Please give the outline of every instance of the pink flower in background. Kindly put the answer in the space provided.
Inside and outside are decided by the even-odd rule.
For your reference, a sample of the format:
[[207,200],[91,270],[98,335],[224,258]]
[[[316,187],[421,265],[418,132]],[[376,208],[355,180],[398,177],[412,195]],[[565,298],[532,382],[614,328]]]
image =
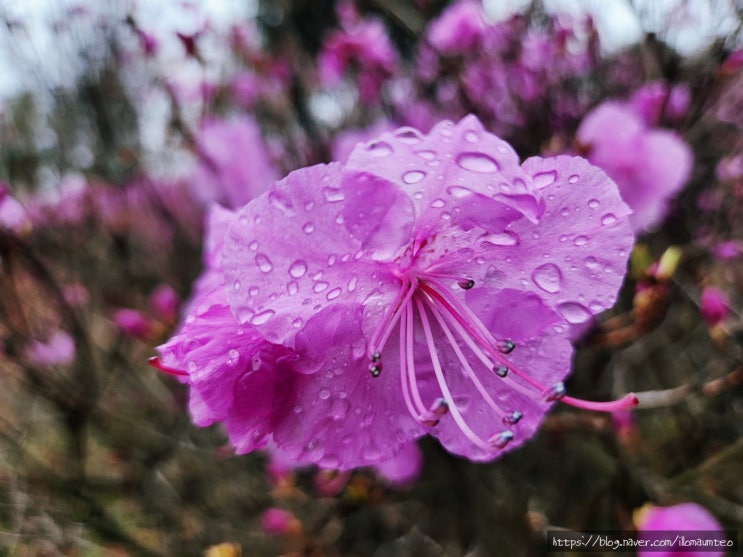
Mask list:
[[689,177],[692,168],[693,158],[689,148],[674,132],[648,127],[630,106],[607,100],[585,116],[576,134],[577,139],[586,151],[588,160],[603,169],[617,184],[623,199],[633,211],[630,220],[636,233],[651,229],[660,223],[666,215],[669,201],[682,188]]
[[438,18],[433,21],[427,30],[426,37],[429,44],[439,53],[449,55],[465,53],[478,46],[482,43],[489,27],[488,23],[486,22],[481,2],[469,0],[464,0],[452,4],[446,8]]
[[229,121],[208,118],[203,121],[197,133],[197,148],[199,160],[189,181],[189,185],[195,198],[205,203],[216,201],[229,207],[239,207],[264,191],[278,176],[275,169],[270,163],[266,148],[257,125],[249,116]]
[[0,228],[5,228],[15,233],[22,233],[30,231],[32,227],[32,222],[27,212],[24,208],[15,198],[10,195],[10,189],[4,182],[0,181]]
[[363,19],[340,30],[336,30],[327,37],[318,58],[319,74],[324,83],[329,86],[336,85],[347,70],[355,70],[360,100],[366,104],[373,104],[379,101],[382,85],[395,71],[397,64],[397,54],[388,37],[382,21],[375,19]]
[[114,311],[111,318],[114,324],[119,331],[125,335],[142,340],[148,339],[153,331],[152,324],[149,317],[143,313],[137,310],[126,308],[121,308]]
[[629,102],[632,108],[643,120],[647,126],[657,126],[663,119],[674,122],[680,121],[686,114],[691,100],[689,90],[683,85],[672,86],[662,81],[655,81],[644,85],[634,92]]
[[31,343],[26,350],[26,356],[31,363],[40,366],[48,366],[65,365],[72,362],[76,353],[74,340],[70,334],[62,330],[56,330],[47,341],[36,340]]
[[[638,535],[640,539],[653,539],[652,535],[653,531],[664,531],[667,537],[667,532],[681,533],[688,531],[720,532],[722,528],[718,521],[705,509],[696,503],[684,503],[667,507],[657,507],[649,505],[641,509],[639,513]],[[638,550],[638,557],[721,557],[725,551],[710,551],[709,547],[701,551],[696,551],[689,547],[682,547],[675,549],[670,549],[666,551],[659,551],[657,547],[653,551]]]
[[634,239],[626,218],[629,212],[610,179],[579,157],[531,158],[522,165],[508,144],[486,132],[474,116],[457,123],[441,122],[426,136],[411,128],[402,128],[356,148],[346,164],[317,165],[291,173],[235,214],[221,210],[208,228],[207,266],[179,333],[159,349],[163,360],[155,365],[191,384],[191,413],[200,426],[224,420],[232,443],[241,454],[273,442],[297,464],[314,463],[324,468],[341,470],[389,461],[415,439],[429,432],[450,451],[475,460],[490,460],[528,440],[555,399],[597,410],[615,410],[635,403],[633,395],[612,403],[592,403],[565,396],[562,380],[569,372],[572,349],[568,336],[571,325],[582,323],[613,304]]
[[272,507],[263,512],[260,518],[261,526],[266,533],[273,535],[284,535],[296,530],[301,527],[297,519],[290,512],[280,508]]
[[702,291],[700,298],[700,312],[705,322],[712,327],[717,325],[727,317],[730,311],[728,299],[724,292],[713,286],[707,286]]
[[170,285],[166,284],[159,284],[152,292],[149,297],[149,302],[153,315],[158,319],[166,323],[174,323],[177,318],[178,308],[180,301],[178,295]]

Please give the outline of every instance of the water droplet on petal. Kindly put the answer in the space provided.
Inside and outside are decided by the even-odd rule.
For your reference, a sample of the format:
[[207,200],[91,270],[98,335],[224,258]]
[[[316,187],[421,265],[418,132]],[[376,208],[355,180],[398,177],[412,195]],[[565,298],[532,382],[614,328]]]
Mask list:
[[421,171],[416,170],[412,171],[409,171],[402,175],[402,180],[407,184],[414,184],[420,182],[424,178],[426,174]]
[[395,135],[398,139],[404,143],[409,144],[416,144],[421,142],[421,139],[419,135],[418,131],[410,128],[398,131]]
[[287,285],[287,293],[291,296],[292,296],[296,295],[299,289],[298,283],[295,281],[290,281]]
[[258,313],[254,314],[250,320],[250,323],[256,326],[259,326],[266,323],[276,312],[272,309],[268,309]]
[[278,191],[273,190],[269,192],[268,197],[269,203],[284,214],[284,215],[289,216],[293,214],[293,204],[291,198],[283,193]]
[[599,313],[605,309],[605,307],[604,303],[598,300],[594,300],[589,303],[589,309],[595,313]]
[[444,200],[440,199],[436,199],[431,203],[431,207],[438,208],[440,208],[444,206],[445,204]]
[[315,229],[315,225],[311,222],[308,222],[304,224],[303,229],[302,229],[304,233],[309,234],[313,233]]
[[498,246],[513,246],[518,245],[520,241],[518,235],[513,232],[509,231],[503,231],[505,232],[489,234],[483,237],[483,240],[491,244]]
[[303,326],[304,322],[304,321],[300,316],[292,321],[292,326],[295,328],[300,328]]
[[463,198],[468,196],[472,194],[471,190],[465,187],[459,186],[449,186],[446,191],[453,197],[456,198]]
[[348,287],[347,287],[349,292],[353,292],[356,288],[357,281],[357,277],[354,276],[349,280]]
[[597,208],[600,204],[600,202],[596,199],[591,199],[590,201],[589,199],[588,206],[591,208]]
[[245,306],[237,309],[236,316],[239,323],[242,324],[249,322],[255,311],[249,307]]
[[333,401],[330,412],[330,417],[336,420],[341,420],[345,419],[347,415],[350,408],[350,403],[342,398],[338,398]]
[[588,239],[586,236],[580,235],[573,240],[573,244],[576,246],[581,247],[579,246],[584,246],[588,243]]
[[601,224],[606,226],[607,225],[613,224],[617,219],[615,215],[611,213],[606,213],[601,219]]
[[329,285],[330,284],[324,281],[318,281],[313,285],[312,290],[316,293],[320,293],[327,289]]
[[241,281],[236,279],[233,284],[233,287],[234,291],[239,291],[241,287]]
[[496,161],[488,155],[482,153],[469,152],[465,153],[461,153],[456,160],[457,164],[463,169],[480,173],[493,173],[498,171],[499,167]]
[[258,242],[256,241],[252,241],[248,246],[249,250],[252,251],[256,251],[258,248]]
[[336,202],[343,201],[345,198],[343,191],[337,188],[324,187],[322,191],[326,201],[331,202]]
[[228,365],[233,366],[237,364],[239,359],[239,352],[235,349],[230,349],[228,352],[228,356],[227,363]]
[[557,177],[557,171],[549,171],[545,172],[538,173],[533,176],[533,183],[536,188],[539,189],[546,187],[552,184],[556,181]]
[[342,290],[341,288],[337,287],[328,292],[326,296],[327,300],[332,300],[336,298],[341,294]]
[[262,254],[264,253],[260,253],[255,256],[255,261],[259,268],[261,272],[266,273],[271,272],[273,268],[273,264],[266,254]]
[[417,151],[416,154],[422,158],[427,160],[431,160],[435,159],[436,155],[437,154],[433,151],[429,150],[420,150],[422,151]]
[[288,272],[292,277],[296,278],[300,278],[306,274],[307,270],[307,266],[305,260],[296,260],[290,267]]
[[479,137],[477,133],[473,131],[469,130],[471,131],[467,131],[464,135],[464,139],[468,142],[474,144],[479,142]]
[[573,174],[568,178],[568,182],[571,184],[574,184],[578,182],[579,180],[579,176],[575,174]]
[[548,293],[556,293],[561,289],[562,283],[562,275],[560,269],[555,265],[551,263],[547,263],[536,268],[533,272],[531,276],[532,279],[537,286]]
[[589,256],[585,258],[585,265],[589,268],[595,268],[598,266],[598,262],[596,258],[592,256]]
[[565,302],[558,305],[557,308],[558,312],[570,323],[576,324],[577,323],[581,323],[589,319],[593,315],[586,307],[579,303],[575,302]]
[[327,400],[330,396],[330,391],[326,389],[324,389],[319,392],[319,398],[322,400]]
[[377,157],[384,157],[389,156],[393,152],[392,148],[388,143],[381,141],[376,142],[372,143],[367,146],[367,152],[371,155]]
[[260,290],[258,286],[251,286],[248,291],[249,296],[254,297],[258,295],[260,291]]

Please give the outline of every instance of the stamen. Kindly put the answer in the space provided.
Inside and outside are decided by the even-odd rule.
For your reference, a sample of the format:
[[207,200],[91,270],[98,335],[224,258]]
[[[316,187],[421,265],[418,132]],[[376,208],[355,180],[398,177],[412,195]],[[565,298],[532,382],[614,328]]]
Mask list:
[[496,413],[500,413],[501,409],[497,403],[492,399],[487,390],[481,382],[459,346],[441,313],[430,298],[426,297],[424,299],[446,336],[449,343],[463,367],[468,377],[474,384],[480,394],[486,402]]
[[429,411],[430,416],[425,419],[421,418],[420,420],[422,424],[430,427],[434,427],[438,424],[441,417],[448,413],[449,409],[448,403],[442,398],[438,398],[431,407]]
[[160,371],[170,375],[177,376],[186,376],[190,375],[187,372],[166,366],[162,364],[159,357],[155,356],[148,359],[148,365]]
[[563,398],[566,394],[566,390],[565,386],[563,382],[557,382],[551,387],[547,389],[543,392],[543,398],[544,402],[552,402]]
[[[407,376],[402,379],[406,388],[409,389],[409,395],[412,399],[411,404],[408,408],[413,418],[425,425],[431,422],[438,422],[438,418],[425,409],[417,384],[417,380],[415,370],[413,340],[414,342],[414,317],[412,304],[408,304],[403,312],[401,312],[401,325],[400,323],[401,335],[404,328],[405,334],[404,343],[401,343],[401,349],[404,353],[405,363],[404,368],[407,372]],[[411,412],[411,405],[413,409]]]
[[501,365],[497,365],[499,366],[495,366],[493,370],[499,377],[504,378],[507,376],[509,369],[508,367]]
[[492,436],[488,439],[488,443],[493,447],[499,449],[503,449],[509,442],[513,440],[514,436],[513,432],[509,430],[505,430]]
[[402,311],[399,330],[400,336],[399,348],[400,364],[400,379],[405,403],[409,413],[416,420],[421,413],[421,407],[416,407],[411,397],[411,391],[408,379],[408,355],[406,351],[407,341],[407,333],[408,329],[407,324],[407,311]]
[[381,358],[381,353],[377,351],[372,354],[371,354],[370,358],[373,363],[374,363],[378,362]]
[[[445,400],[454,400],[445,379],[443,373],[436,349],[429,321],[425,309],[421,300],[416,298],[415,300],[420,317],[434,370],[438,383]],[[489,451],[493,448],[470,429],[464,420],[456,405],[451,404],[449,410],[455,422],[465,436],[476,445],[484,450]]]
[[457,283],[459,287],[465,290],[468,290],[473,288],[475,284],[474,280],[470,279],[466,279],[462,280],[459,280]]
[[503,418],[503,423],[506,425],[514,425],[518,423],[522,419],[523,413],[517,410],[512,412]]
[[369,370],[372,377],[378,377],[381,373],[382,368],[382,364],[383,363],[379,362],[369,366]]
[[501,340],[496,343],[496,348],[503,354],[510,354],[514,350],[516,346],[514,342],[510,340],[506,339],[507,340]]
[[390,335],[394,329],[400,317],[400,309],[408,305],[412,296],[416,289],[414,284],[406,277],[394,300],[369,342],[369,349],[370,359],[374,362],[379,361],[373,359],[378,354],[380,359],[384,347]]
[[561,402],[575,407],[593,411],[612,412],[628,409],[636,406],[639,402],[638,397],[633,393],[629,393],[623,397],[614,401],[602,402],[589,401],[567,396],[562,397]]

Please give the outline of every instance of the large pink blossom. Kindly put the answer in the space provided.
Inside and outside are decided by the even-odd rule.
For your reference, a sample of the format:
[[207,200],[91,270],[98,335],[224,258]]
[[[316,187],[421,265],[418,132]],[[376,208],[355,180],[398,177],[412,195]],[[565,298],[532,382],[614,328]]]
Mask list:
[[[638,537],[652,543],[658,540],[673,541],[677,535],[690,532],[689,538],[695,538],[725,540],[721,525],[709,511],[695,503],[684,503],[666,507],[657,507],[650,505],[643,507],[638,526]],[[681,546],[677,545],[661,551],[658,547],[638,550],[638,557],[721,557],[725,551],[715,551],[710,548],[696,548],[692,546]]]
[[636,232],[642,232],[658,225],[668,212],[670,199],[684,186],[691,172],[693,161],[692,152],[679,136],[672,131],[649,127],[638,113],[631,106],[614,101],[606,101],[585,116],[577,132],[577,139],[586,150],[588,159],[601,168],[618,184],[623,200],[634,210],[630,220]]
[[476,460],[489,460],[529,439],[556,399],[588,408],[611,410],[633,403],[631,396],[614,403],[590,403],[565,396],[563,380],[571,368],[570,324],[582,323],[614,303],[634,237],[626,219],[629,212],[611,180],[580,157],[520,160],[508,144],[485,131],[477,119],[469,116],[457,124],[442,121],[427,135],[406,127],[356,147],[346,164],[318,165],[293,172],[235,214],[225,211],[208,228],[207,268],[179,333],[161,348],[161,368],[177,374],[191,386],[191,412],[199,425],[223,420],[237,452],[248,452],[271,441],[297,463],[315,463],[324,468],[341,469],[384,463],[421,435],[432,434],[451,452]]

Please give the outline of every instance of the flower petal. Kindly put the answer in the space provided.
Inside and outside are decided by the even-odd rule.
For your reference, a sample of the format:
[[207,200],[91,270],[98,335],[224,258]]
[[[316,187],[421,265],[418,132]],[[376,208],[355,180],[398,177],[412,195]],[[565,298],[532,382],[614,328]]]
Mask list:
[[541,187],[547,206],[537,229],[526,218],[515,222],[509,228],[513,245],[500,248],[501,260],[497,268],[481,271],[481,278],[489,283],[534,292],[560,313],[571,324],[581,323],[614,304],[617,291],[623,280],[627,261],[634,239],[627,217],[630,211],[619,195],[615,184],[600,170],[581,158],[562,156],[548,159],[532,158],[524,162],[523,167]]
[[[378,463],[391,458],[412,440],[425,434],[425,429],[412,419],[406,409],[399,387],[399,368],[394,357],[385,362],[385,368],[379,377],[372,377],[369,372],[369,361],[365,352],[353,349],[364,344],[361,328],[361,319],[364,309],[361,305],[351,306],[332,305],[315,318],[316,332],[321,332],[323,322],[337,323],[340,327],[335,331],[346,335],[344,342],[335,344],[323,360],[319,348],[310,354],[316,359],[317,371],[312,374],[295,374],[282,380],[280,398],[275,410],[274,437],[277,445],[299,465],[313,463],[325,468],[341,470]],[[398,349],[394,338],[387,345],[393,355]],[[297,346],[313,339],[297,335]],[[317,339],[321,346],[328,346],[326,339]]]
[[448,223],[455,214],[455,209],[468,202],[462,200],[473,194],[496,200],[534,219],[538,218],[543,208],[541,197],[533,189],[530,178],[522,171],[517,155],[507,143],[485,131],[475,116],[468,116],[456,124],[446,121],[438,124],[427,136],[412,128],[403,128],[380,136],[377,140],[357,146],[350,156],[347,167],[358,171],[371,172],[401,186],[415,203],[417,216],[416,233],[419,238],[424,238]]
[[[461,364],[450,344],[441,332],[436,344],[442,358],[442,364],[453,400],[467,425],[484,440],[506,429],[515,435],[505,448],[509,450],[519,446],[532,437],[552,403],[544,402],[539,390],[519,377],[516,368],[529,375],[532,380],[547,386],[563,380],[570,370],[572,347],[567,335],[569,330],[561,318],[536,295],[510,289],[498,291],[490,288],[475,288],[467,293],[467,301],[495,338],[507,338],[516,343],[516,349],[506,357],[513,365],[505,378],[498,377],[492,369],[486,368],[472,356],[468,358],[474,373],[497,406],[497,412],[487,403],[466,370]],[[431,432],[448,451],[479,461],[491,460],[501,454],[498,450],[485,451],[471,442],[461,431],[450,415],[445,415]],[[503,422],[516,410],[524,416],[514,424]]]
[[239,322],[253,324],[269,341],[292,347],[297,333],[311,317],[329,305],[358,302],[380,293],[387,285],[380,278],[386,268],[365,257],[362,241],[348,233],[344,223],[345,195],[342,185],[345,177],[339,164],[315,166],[295,171],[271,187],[268,192],[244,207],[230,227],[225,241],[223,263],[228,301]]

